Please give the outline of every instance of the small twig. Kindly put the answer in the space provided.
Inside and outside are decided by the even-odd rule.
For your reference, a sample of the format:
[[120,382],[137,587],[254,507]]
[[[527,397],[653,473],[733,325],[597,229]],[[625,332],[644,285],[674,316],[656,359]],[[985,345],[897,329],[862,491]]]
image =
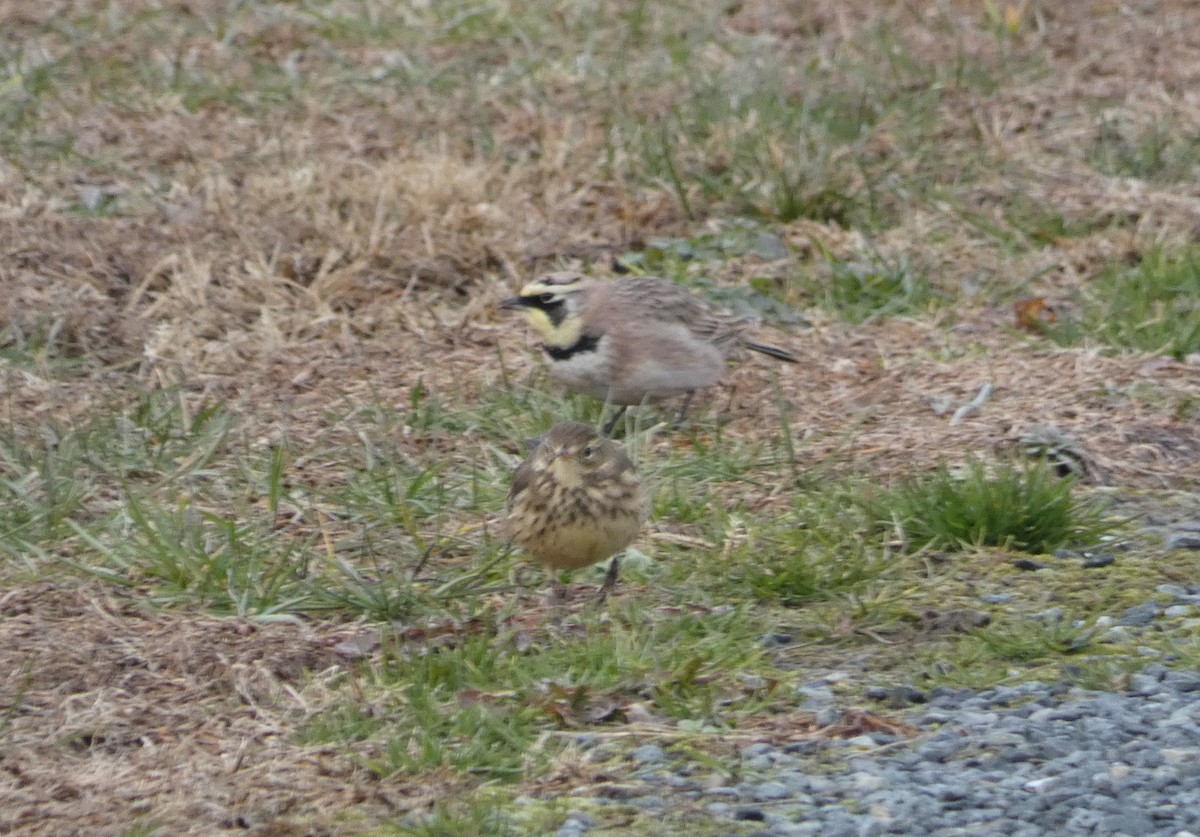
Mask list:
[[970,402],[957,409],[950,421],[950,425],[954,426],[960,423],[967,414],[977,409],[983,405],[989,397],[993,390],[993,386],[989,381],[982,385],[979,392],[974,399]]
[[433,552],[439,548],[436,543],[429,546],[423,551],[421,556],[417,563],[413,568],[410,574],[410,581],[416,581],[421,571],[426,565]]

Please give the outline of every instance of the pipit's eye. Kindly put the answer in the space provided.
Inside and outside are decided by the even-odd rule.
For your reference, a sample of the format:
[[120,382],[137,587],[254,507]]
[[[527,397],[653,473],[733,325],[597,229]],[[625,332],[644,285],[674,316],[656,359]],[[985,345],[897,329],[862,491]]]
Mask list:
[[553,303],[556,297],[554,293],[546,292],[545,293],[539,294],[537,298],[540,303],[547,305]]
[[597,446],[594,444],[587,444],[583,450],[583,458],[589,460],[593,458],[597,452]]

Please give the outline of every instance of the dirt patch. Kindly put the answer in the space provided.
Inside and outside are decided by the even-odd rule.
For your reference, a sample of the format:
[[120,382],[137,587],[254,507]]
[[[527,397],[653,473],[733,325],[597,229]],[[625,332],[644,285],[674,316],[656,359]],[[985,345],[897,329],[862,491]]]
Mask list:
[[0,830],[10,834],[122,834],[135,822],[173,833],[333,834],[335,812],[353,805],[359,817],[382,816],[397,809],[388,799],[400,786],[382,786],[343,752],[294,744],[293,729],[313,708],[305,694],[310,672],[328,676],[338,666],[332,643],[315,628],[214,618],[197,613],[157,614],[100,586],[39,585],[11,590],[0,599],[0,708],[6,720],[0,752]]

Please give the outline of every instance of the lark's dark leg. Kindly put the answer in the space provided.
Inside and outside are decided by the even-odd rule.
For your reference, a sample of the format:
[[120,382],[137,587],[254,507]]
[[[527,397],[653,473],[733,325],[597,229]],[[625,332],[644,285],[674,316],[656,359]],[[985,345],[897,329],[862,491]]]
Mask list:
[[683,426],[688,409],[695,395],[695,390],[690,390],[686,393],[673,427],[674,430],[680,430]]
[[598,596],[598,601],[603,602],[611,591],[615,586],[618,580],[620,556],[618,555],[613,557],[604,581],[599,589]]
[[601,435],[611,439],[613,431],[624,415],[626,411],[626,406],[620,406],[614,414],[602,428]]

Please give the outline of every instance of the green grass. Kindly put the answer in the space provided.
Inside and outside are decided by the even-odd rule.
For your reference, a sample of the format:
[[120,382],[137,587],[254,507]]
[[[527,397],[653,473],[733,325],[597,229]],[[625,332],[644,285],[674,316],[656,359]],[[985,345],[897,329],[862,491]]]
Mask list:
[[1122,264],[1111,265],[1083,291],[1082,321],[1068,322],[1049,328],[1048,333],[1061,344],[1074,345],[1087,341],[1095,341],[1120,349],[1128,349],[1164,355],[1180,359],[1200,351],[1200,247],[1173,251],[1157,248],[1145,254],[1139,264],[1133,267]]
[[506,782],[541,772],[569,739],[545,733],[588,725],[622,724],[633,703],[654,714],[693,725],[729,728],[773,702],[768,693],[744,689],[738,675],[770,669],[755,641],[765,626],[749,609],[738,608],[722,613],[653,614],[630,602],[602,622],[587,614],[584,620],[539,637],[522,630],[504,628],[479,634],[465,628],[430,645],[387,644],[383,662],[361,672],[373,697],[368,715],[358,700],[311,719],[300,738],[307,743],[373,740],[378,754],[367,765],[384,777],[397,772],[409,775],[444,768],[457,773]]
[[1018,243],[1031,248],[1041,248],[1057,244],[1064,239],[1080,238],[1103,229],[1115,229],[1122,226],[1123,218],[1108,219],[1069,215],[1051,203],[1040,202],[1023,193],[1013,194],[1005,207],[1003,219],[1008,228],[1016,232],[1024,241],[1015,236],[1010,239],[1014,245]]
[[528,834],[532,823],[525,818],[517,821],[502,806],[509,800],[496,794],[472,796],[464,801],[438,803],[424,821],[389,825],[378,833],[389,835],[393,834],[405,837],[445,837],[449,835],[461,835],[465,837],[518,837],[522,834]]
[[1108,175],[1138,178],[1160,183],[1168,183],[1194,179],[1200,169],[1200,139],[1194,127],[1171,120],[1160,120],[1143,127],[1122,126],[1109,122],[1102,122],[1087,150],[1088,160],[1099,170]]
[[888,258],[878,254],[860,260],[848,261],[830,255],[828,277],[809,282],[810,291],[819,305],[851,323],[863,323],[880,317],[922,314],[947,301],[947,297],[934,286],[925,272],[911,264],[907,256]]
[[854,485],[829,486],[796,492],[788,506],[756,522],[745,539],[729,552],[731,566],[722,584],[731,591],[744,589],[759,601],[792,606],[854,594],[880,582],[890,565],[883,545],[869,533],[865,518],[855,510],[861,488]]
[[892,316],[916,316],[949,304],[951,297],[935,285],[927,273],[904,255],[890,257],[875,250],[864,252],[861,258],[845,259],[823,250],[809,265],[789,265],[786,271],[750,272],[736,287],[717,286],[707,278],[731,259],[748,256],[781,263],[791,255],[785,242],[764,223],[736,220],[722,226],[718,233],[703,233],[688,239],[654,239],[645,249],[624,254],[620,261],[627,267],[642,272],[663,275],[699,290],[703,295],[733,311],[789,327],[806,324],[800,310],[813,304],[848,322],[857,324]]
[[[875,636],[913,636],[919,612],[948,598],[973,596],[947,574],[913,585],[920,561],[896,555],[864,505],[867,484],[797,476],[791,461],[796,440],[782,431],[748,442],[703,423],[661,445],[635,435],[628,443],[657,488],[656,518],[681,528],[688,542],[641,542],[650,560],[630,560],[620,596],[602,608],[589,602],[561,615],[544,608],[535,619],[522,611],[539,595],[522,563],[483,522],[500,509],[519,448],[510,441],[542,430],[543,418],[577,410],[523,381],[509,381],[474,408],[453,410],[438,392],[421,391],[399,410],[379,403],[329,417],[328,429],[317,437],[252,447],[239,438],[239,417],[227,404],[188,408],[181,392],[152,393],[79,427],[61,429],[51,444],[29,436],[9,444],[5,479],[41,481],[42,489],[22,492],[21,525],[2,542],[24,576],[83,572],[137,592],[162,608],[195,607],[262,620],[311,618],[378,623],[383,646],[329,686],[334,694],[293,733],[297,745],[337,747],[381,779],[443,775],[468,788],[457,802],[401,827],[417,833],[450,822],[465,833],[519,830],[501,793],[494,818],[483,802],[499,788],[518,786],[551,768],[580,729],[616,730],[645,713],[698,747],[767,713],[794,711],[788,684],[851,654],[874,654]],[[980,631],[949,657],[972,667],[976,679],[1010,678],[1012,665],[1036,667],[1089,649],[1071,647],[1082,631],[1017,621],[1013,629]],[[762,641],[781,629],[795,633],[807,665],[795,669]],[[474,438],[471,457],[446,457],[439,441],[453,435]],[[923,661],[920,653],[893,663],[910,672]],[[763,504],[780,482],[790,488]],[[579,408],[598,417],[597,404]]]
[[879,525],[897,534],[907,551],[995,546],[1038,554],[1051,552],[1066,543],[1091,544],[1106,529],[1098,510],[1078,501],[1073,495],[1074,479],[1059,477],[1048,463],[1014,465],[1002,463],[992,469],[972,458],[960,473],[943,466],[933,473],[913,478],[869,501],[869,512]]
[[14,316],[0,331],[0,359],[8,362],[14,368],[56,377],[82,368],[84,364],[80,348],[63,339],[62,333],[64,324],[61,318],[44,313],[36,313],[28,319]]

